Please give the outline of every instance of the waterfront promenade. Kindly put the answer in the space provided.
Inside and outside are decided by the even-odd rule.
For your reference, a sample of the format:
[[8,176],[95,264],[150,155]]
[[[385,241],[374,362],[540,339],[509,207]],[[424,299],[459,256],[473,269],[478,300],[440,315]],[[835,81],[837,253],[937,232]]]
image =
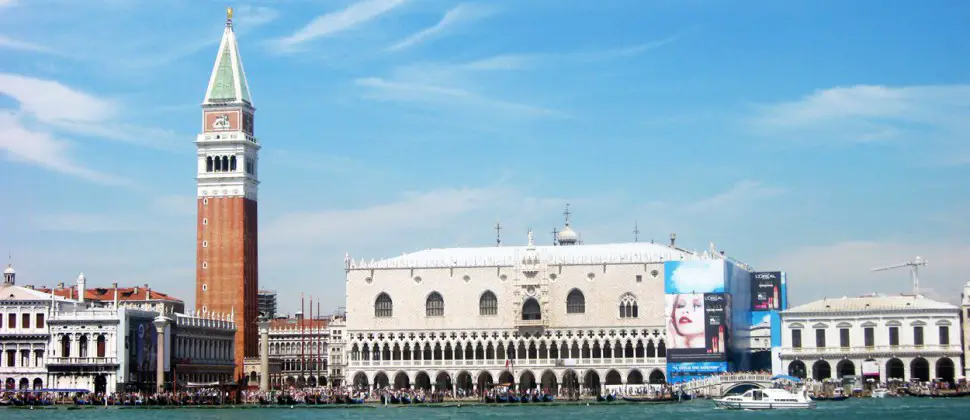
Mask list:
[[189,418],[205,418],[209,420],[261,420],[268,417],[290,420],[369,419],[430,420],[460,417],[469,420],[499,420],[532,417],[565,419],[618,418],[672,418],[711,419],[747,419],[752,417],[790,420],[805,419],[850,418],[856,416],[891,418],[895,420],[936,419],[963,418],[961,414],[970,410],[970,398],[950,399],[931,399],[904,397],[883,399],[852,399],[842,402],[820,403],[815,410],[783,410],[755,413],[731,410],[717,410],[711,401],[702,400],[676,404],[646,405],[627,403],[562,403],[546,405],[528,405],[506,404],[502,405],[446,404],[427,406],[383,406],[368,404],[350,408],[316,409],[312,406],[282,407],[226,407],[222,409],[188,408],[120,408],[112,407],[29,409],[0,408],[0,415],[6,420],[31,420],[35,419],[54,420],[112,420],[132,418],[149,418],[153,420],[181,420]]

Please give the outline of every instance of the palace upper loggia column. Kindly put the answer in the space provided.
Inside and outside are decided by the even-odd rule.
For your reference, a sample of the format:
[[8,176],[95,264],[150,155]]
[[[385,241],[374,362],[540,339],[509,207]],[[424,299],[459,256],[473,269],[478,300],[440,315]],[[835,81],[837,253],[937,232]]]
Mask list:
[[157,355],[156,368],[156,392],[160,393],[164,391],[164,377],[165,355],[165,328],[171,320],[161,315],[160,315],[153,320],[153,325],[155,326],[157,335],[156,340],[156,351]]
[[261,391],[269,391],[269,378],[270,374],[269,369],[269,327],[270,325],[269,318],[265,316],[261,316],[257,322],[260,335],[260,382],[259,386]]

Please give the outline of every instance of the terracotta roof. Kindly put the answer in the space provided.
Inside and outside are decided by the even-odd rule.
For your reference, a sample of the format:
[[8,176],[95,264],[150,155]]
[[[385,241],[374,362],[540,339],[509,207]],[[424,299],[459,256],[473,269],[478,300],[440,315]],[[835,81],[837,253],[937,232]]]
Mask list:
[[[118,301],[144,301],[148,300],[157,301],[159,300],[177,302],[183,301],[161,292],[156,291],[144,286],[137,286],[135,287],[118,287]],[[85,299],[99,301],[113,301],[115,288],[91,288],[85,290]],[[78,298],[76,288],[72,287],[63,287],[52,289],[35,289],[44,293],[52,293],[56,296],[72,299]]]

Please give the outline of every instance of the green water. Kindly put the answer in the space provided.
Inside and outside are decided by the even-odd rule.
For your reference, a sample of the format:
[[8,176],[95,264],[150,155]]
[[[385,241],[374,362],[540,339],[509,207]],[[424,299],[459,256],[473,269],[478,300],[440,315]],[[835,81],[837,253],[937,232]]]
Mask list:
[[940,399],[912,398],[889,398],[885,399],[860,399],[841,402],[821,402],[815,410],[782,410],[755,412],[727,410],[716,410],[710,401],[697,401],[680,404],[658,405],[616,404],[592,403],[584,405],[543,406],[539,405],[492,405],[472,407],[409,407],[404,406],[339,408],[315,408],[311,407],[281,408],[223,408],[203,409],[181,408],[151,409],[87,408],[70,410],[65,408],[29,410],[25,409],[0,409],[0,417],[4,420],[104,420],[127,419],[150,420],[276,420],[359,419],[442,420],[456,418],[463,420],[482,419],[530,419],[549,420],[572,419],[648,419],[665,418],[681,420],[692,419],[824,419],[831,420],[849,418],[872,420],[885,420],[930,419],[935,420],[967,418],[970,407],[970,398]]

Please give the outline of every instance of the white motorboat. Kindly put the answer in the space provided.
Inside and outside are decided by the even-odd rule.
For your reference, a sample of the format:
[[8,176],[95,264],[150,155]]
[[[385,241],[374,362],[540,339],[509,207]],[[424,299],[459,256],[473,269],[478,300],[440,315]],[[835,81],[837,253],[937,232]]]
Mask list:
[[715,405],[720,408],[750,410],[785,409],[808,409],[815,408],[816,403],[810,399],[804,391],[798,392],[791,392],[784,389],[772,388],[774,389],[756,389],[750,390],[741,395],[736,395],[719,398],[714,399]]
[[885,388],[877,388],[872,390],[871,396],[874,398],[884,398],[888,395],[888,390]]

